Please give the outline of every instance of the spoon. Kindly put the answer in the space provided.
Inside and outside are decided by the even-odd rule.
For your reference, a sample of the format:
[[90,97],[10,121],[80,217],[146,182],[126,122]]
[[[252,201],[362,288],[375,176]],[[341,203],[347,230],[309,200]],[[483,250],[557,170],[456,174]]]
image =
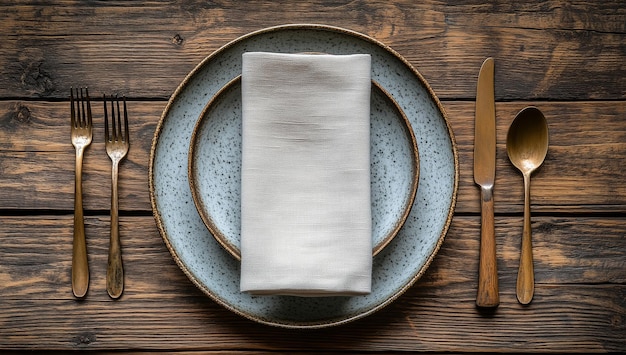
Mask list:
[[510,161],[523,174],[525,195],[524,206],[524,220],[521,253],[517,282],[517,299],[522,304],[527,304],[531,302],[534,291],[534,277],[531,232],[530,209],[530,176],[544,161],[548,148],[548,128],[546,119],[538,108],[530,106],[523,109],[517,114],[509,129],[507,136],[507,151]]

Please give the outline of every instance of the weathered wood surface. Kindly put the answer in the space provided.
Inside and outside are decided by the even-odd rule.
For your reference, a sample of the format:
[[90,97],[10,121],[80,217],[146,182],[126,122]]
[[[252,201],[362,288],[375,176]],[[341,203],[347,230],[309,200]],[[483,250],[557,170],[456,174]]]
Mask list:
[[450,231],[436,259],[423,278],[393,304],[369,317],[341,327],[310,332],[279,330],[252,322],[230,313],[199,292],[175,264],[161,240],[151,217],[123,217],[120,222],[126,272],[126,290],[119,302],[110,300],[105,291],[105,276],[108,235],[108,219],[104,217],[87,217],[86,225],[92,279],[87,300],[74,301],[70,288],[71,242],[72,235],[71,216],[0,217],[2,244],[0,251],[0,300],[1,328],[0,347],[79,349],[90,348],[196,349],[323,350],[387,351],[396,350],[465,351],[506,351],[558,349],[562,351],[590,351],[623,349],[626,345],[624,316],[626,283],[626,240],[623,234],[623,224],[611,217],[577,218],[537,217],[533,222],[536,281],[535,300],[527,307],[519,305],[514,297],[521,230],[521,217],[498,218],[497,225],[501,305],[494,314],[481,313],[474,307],[476,281],[479,217],[455,217]]
[[[626,165],[626,8],[621,1],[422,1],[252,1],[243,3],[224,1],[79,2],[66,0],[41,3],[19,0],[0,4],[0,264],[0,350],[106,350],[257,353],[264,352],[361,353],[403,351],[454,352],[586,352],[626,351],[626,181],[623,170]],[[199,291],[178,268],[158,233],[151,211],[148,182],[150,150],[155,129],[167,100],[184,77],[207,55],[237,37],[262,28],[288,23],[321,23],[352,29],[380,40],[402,54],[423,74],[443,103],[455,135],[459,153],[460,179],[456,212],[444,244],[424,276],[398,300],[377,313],[344,326],[314,331],[292,331],[264,326],[230,313]],[[497,170],[495,196],[497,246],[501,304],[495,313],[480,312],[475,305],[480,224],[478,190],[473,181],[474,98],[478,68],[488,55],[496,58]],[[536,288],[534,301],[526,308],[516,302],[515,289],[522,224],[522,177],[509,162],[505,150],[506,130],[518,111],[528,105],[537,105],[549,119],[550,147],[545,164],[532,178],[532,202]],[[109,226],[110,162],[104,150],[101,93],[125,93],[131,118],[131,149],[120,169],[121,234],[126,272],[126,291],[119,301],[110,300],[104,288]],[[91,281],[88,297],[80,302],[72,297],[70,283],[73,195],[74,151],[69,139],[69,87],[86,85],[91,89],[95,119],[94,142],[85,154],[84,189]]]
[[[506,151],[506,132],[516,113],[527,105],[536,105],[543,111],[549,122],[550,134],[550,148],[544,165],[533,175],[532,184],[533,212],[585,212],[626,213],[626,180],[622,169],[626,164],[626,101],[556,102],[534,102],[506,102],[497,104],[497,172],[495,189],[496,213],[522,213],[523,191],[522,175],[510,164]],[[15,210],[23,209],[68,210],[73,209],[73,187],[74,151],[69,138],[68,116],[69,102],[9,101],[0,103],[0,170],[0,194],[4,197],[0,202],[0,209]],[[165,106],[165,102],[129,101],[131,151],[120,167],[120,208],[129,211],[150,211],[149,188],[147,184],[151,144],[157,123]],[[479,191],[473,181],[474,102],[444,101],[444,105],[454,132],[459,152],[460,182],[457,213],[475,213],[479,211]],[[84,203],[87,210],[107,210],[109,205],[110,181],[110,160],[105,152],[102,101],[92,102],[92,111],[97,122],[94,131],[94,141],[85,154],[84,169]]]
[[136,3],[117,2],[77,3],[69,0],[34,6],[30,1],[13,1],[0,6],[0,26],[3,37],[0,53],[0,97],[65,98],[69,86],[88,85],[98,92],[118,90],[136,97],[167,98],[188,72],[210,53],[241,35],[270,26],[291,23],[320,23],[344,27],[372,36],[397,50],[419,69],[442,98],[473,98],[475,94],[475,77],[482,61],[488,56],[496,56],[496,91],[498,99],[626,99],[626,11],[621,0],[564,2],[560,1],[522,2],[496,1],[485,3],[478,1],[449,2],[404,0],[398,1],[254,1],[243,3],[227,1],[188,1]]

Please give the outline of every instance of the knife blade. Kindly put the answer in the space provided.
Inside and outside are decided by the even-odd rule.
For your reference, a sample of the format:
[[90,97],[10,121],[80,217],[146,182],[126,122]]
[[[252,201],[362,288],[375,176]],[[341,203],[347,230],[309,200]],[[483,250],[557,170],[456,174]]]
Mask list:
[[487,58],[483,63],[479,73],[477,85],[475,121],[474,164],[474,180],[481,190],[481,229],[478,286],[476,305],[480,307],[498,307],[499,299],[494,219],[493,189],[495,180],[496,147],[494,81],[494,58]]

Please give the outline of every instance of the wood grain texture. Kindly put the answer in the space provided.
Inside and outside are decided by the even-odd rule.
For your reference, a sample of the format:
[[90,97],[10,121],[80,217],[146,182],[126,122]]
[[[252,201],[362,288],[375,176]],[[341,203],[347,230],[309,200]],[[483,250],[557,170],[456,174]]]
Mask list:
[[[624,235],[622,218],[534,217],[533,222],[535,265],[538,284],[626,284],[626,260],[626,239]],[[0,290],[0,299],[31,297],[38,299],[72,299],[70,288],[64,289],[62,285],[69,285],[71,259],[72,215],[44,216],[0,217],[2,241],[0,272],[4,286]],[[128,289],[123,298],[130,298],[137,292],[151,292],[150,298],[163,296],[167,298],[185,285],[193,286],[178,269],[161,238],[151,216],[121,216],[120,229],[127,272]],[[476,274],[467,270],[478,270],[479,217],[456,216],[439,254],[420,284],[432,286],[430,297],[457,293],[452,290],[462,284],[468,289],[475,288]],[[498,267],[502,291],[512,287],[508,294],[514,295],[522,230],[522,217],[501,217],[496,220],[496,240]],[[92,289],[104,291],[89,298],[107,298],[104,288],[109,229],[109,218],[105,216],[88,216],[85,220],[89,261],[92,271]],[[475,297],[471,291],[468,297]]]
[[214,50],[244,34],[270,26],[291,23],[323,23],[351,29],[366,34],[391,46],[422,72],[439,96],[445,99],[475,98],[475,77],[484,58],[491,56],[496,60],[496,94],[498,100],[531,99],[572,100],[626,98],[626,12],[620,0],[565,3],[560,1],[522,2],[496,1],[485,3],[476,1],[450,2],[401,0],[395,1],[311,1],[294,3],[282,1],[254,1],[238,4],[227,1],[203,1],[151,2],[144,5],[131,2],[76,3],[68,0],[35,5],[28,1],[18,1],[0,6],[0,33],[5,34],[0,51],[0,97],[63,98],[70,86],[88,85],[97,92],[121,91],[129,96],[166,99],[190,70]]
[[[18,345],[24,349],[195,349],[317,350],[392,351],[477,351],[481,350],[518,351],[553,349],[564,351],[611,351],[625,348],[626,276],[623,271],[626,264],[626,243],[621,226],[612,218],[585,218],[581,224],[580,219],[539,217],[534,220],[536,277],[537,284],[535,298],[528,307],[520,306],[515,299],[515,286],[521,230],[520,218],[499,218],[497,224],[501,305],[494,314],[480,312],[475,308],[476,273],[468,270],[477,270],[479,217],[455,217],[450,231],[439,253],[423,278],[393,304],[373,315],[344,326],[311,332],[292,331],[260,325],[228,312],[197,290],[175,264],[161,239],[151,217],[122,217],[120,223],[127,280],[125,294],[117,302],[108,298],[105,288],[108,222],[107,217],[87,217],[86,222],[92,279],[88,296],[84,301],[73,300],[69,286],[71,238],[71,216],[1,217],[0,294],[0,349]],[[467,338],[483,339],[472,344],[465,343]]]
[[[0,349],[58,351],[81,350],[182,353],[286,353],[495,352],[626,352],[626,181],[623,170],[626,165],[626,10],[622,1],[510,1],[314,0],[305,2],[256,0],[243,3],[224,0],[143,1],[139,2],[58,0],[43,2],[17,0],[0,4],[0,217]],[[455,136],[459,155],[460,181],[454,218],[442,247],[423,277],[401,297],[379,312],[341,327],[311,331],[293,331],[260,325],[224,309],[195,287],[177,266],[159,234],[151,210],[148,181],[150,151],[155,130],[167,101],[185,76],[208,55],[230,41],[257,29],[289,23],[321,23],[347,28],[369,35],[396,50],[420,71],[442,101]],[[497,157],[495,190],[495,226],[500,305],[494,312],[482,312],[475,306],[480,230],[479,188],[473,182],[474,104],[478,70],[485,57],[495,57]],[[505,145],[507,130],[517,112],[530,104],[541,109],[549,122],[550,146],[545,164],[532,176],[532,212],[535,294],[532,304],[523,307],[516,301],[515,290],[522,232],[523,178],[509,162]],[[69,87],[88,86],[93,99],[94,141],[85,154],[83,187],[91,284],[85,301],[75,300],[70,289],[73,205],[74,151],[69,138]],[[101,95],[114,93],[128,96],[131,150],[120,168],[120,232],[126,276],[125,293],[117,302],[109,298],[105,289],[108,246],[111,165],[104,148]]]
[[[541,109],[549,122],[550,146],[545,164],[532,176],[532,212],[556,212],[579,213],[590,211],[612,213],[626,213],[626,180],[622,174],[626,162],[626,101],[603,101],[599,102],[504,102],[496,104],[497,126],[497,170],[494,196],[496,213],[521,213],[523,206],[523,189],[522,176],[509,161],[506,152],[506,132],[516,113],[527,105],[536,105]],[[4,152],[0,157],[0,209],[73,210],[73,184],[74,152],[69,139],[69,102],[12,101],[0,102],[0,149]],[[165,102],[131,101],[128,105],[131,147],[127,159],[120,165],[120,209],[127,211],[150,211],[148,172],[152,140],[157,123],[165,106]],[[473,161],[474,102],[446,101],[444,105],[454,132],[459,151],[460,179],[457,213],[479,213],[479,190],[473,181],[472,169]],[[84,170],[84,204],[86,210],[104,211],[109,209],[110,177],[111,164],[104,148],[103,110],[101,100],[92,103],[95,126],[93,143],[85,153]]]

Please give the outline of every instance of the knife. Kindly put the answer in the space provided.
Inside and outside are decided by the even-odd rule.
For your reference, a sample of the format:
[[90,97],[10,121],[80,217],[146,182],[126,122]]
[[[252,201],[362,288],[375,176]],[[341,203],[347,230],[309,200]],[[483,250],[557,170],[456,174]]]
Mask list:
[[498,307],[499,298],[494,221],[494,213],[493,190],[495,178],[496,137],[495,126],[494,81],[494,58],[487,58],[483,63],[479,73],[477,87],[475,119],[474,166],[474,180],[481,190],[481,230],[479,264],[478,288],[476,302],[477,307]]

